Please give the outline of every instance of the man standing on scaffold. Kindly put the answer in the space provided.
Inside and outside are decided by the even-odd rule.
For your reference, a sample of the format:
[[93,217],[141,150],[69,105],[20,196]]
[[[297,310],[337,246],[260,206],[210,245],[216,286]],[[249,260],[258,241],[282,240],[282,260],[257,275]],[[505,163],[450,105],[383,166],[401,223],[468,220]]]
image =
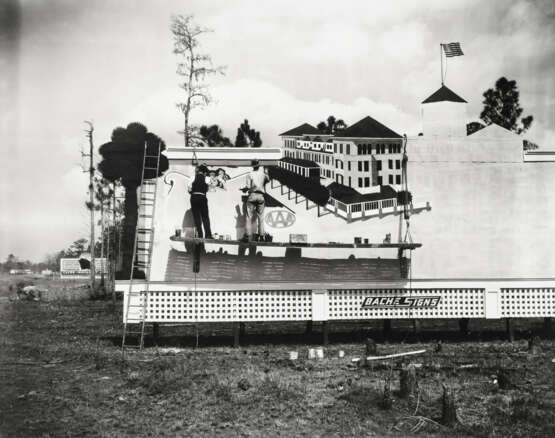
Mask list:
[[[243,238],[243,241],[250,241],[263,240],[265,235],[264,224],[264,218],[265,200],[264,196],[266,183],[269,182],[269,178],[264,169],[256,159],[251,162],[253,170],[247,174],[246,181],[246,187],[241,190],[248,191],[246,218],[246,234]],[[256,221],[258,221],[258,234],[253,235],[253,229],[256,229]]]

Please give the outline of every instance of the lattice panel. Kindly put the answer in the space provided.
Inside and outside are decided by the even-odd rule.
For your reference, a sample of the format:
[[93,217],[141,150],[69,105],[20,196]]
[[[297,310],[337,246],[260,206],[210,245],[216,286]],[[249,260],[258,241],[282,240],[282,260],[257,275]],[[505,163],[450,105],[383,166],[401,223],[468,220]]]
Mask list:
[[501,317],[542,317],[555,316],[555,289],[551,288],[501,288]]
[[[484,289],[413,289],[409,290],[403,289],[338,289],[329,291],[328,312],[330,320],[367,319],[390,319],[417,318],[421,319],[432,318],[481,318],[485,316],[484,301]],[[363,309],[362,305],[366,297],[408,297],[412,298],[425,297],[441,297],[436,308],[379,308]]]
[[201,292],[169,291],[154,291],[149,292],[146,321],[169,322],[207,322],[230,321],[259,321],[312,320],[312,294],[310,290],[287,291],[277,290],[275,291],[205,291]]

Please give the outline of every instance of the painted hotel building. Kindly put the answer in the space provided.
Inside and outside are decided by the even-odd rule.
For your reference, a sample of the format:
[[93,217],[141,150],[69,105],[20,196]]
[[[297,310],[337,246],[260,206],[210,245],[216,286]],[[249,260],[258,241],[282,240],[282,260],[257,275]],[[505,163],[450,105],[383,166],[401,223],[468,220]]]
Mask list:
[[380,192],[380,187],[388,185],[397,189],[401,189],[401,181],[402,137],[371,117],[368,116],[335,135],[324,135],[318,129],[307,123],[280,134],[282,138],[282,148],[285,163],[290,163],[287,167],[296,172],[308,176],[307,168],[319,168],[323,185],[327,185],[332,182],[347,186],[363,194]]

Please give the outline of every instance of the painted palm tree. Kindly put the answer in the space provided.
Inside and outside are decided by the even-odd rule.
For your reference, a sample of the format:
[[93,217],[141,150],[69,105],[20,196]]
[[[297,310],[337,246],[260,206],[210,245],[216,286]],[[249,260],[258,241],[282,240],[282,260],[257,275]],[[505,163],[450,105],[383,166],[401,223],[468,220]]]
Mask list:
[[[132,254],[138,215],[137,189],[141,183],[143,160],[145,145],[149,156],[156,156],[160,142],[160,152],[166,149],[165,143],[156,135],[148,131],[144,125],[135,122],[129,124],[126,128],[118,127],[113,130],[110,142],[104,144],[98,149],[103,158],[98,167],[104,178],[109,181],[114,182],[120,180],[122,185],[125,189],[125,195],[122,246],[122,275],[129,275],[131,268]],[[160,153],[159,171],[156,176],[151,169],[150,174],[145,174],[146,179],[150,179],[161,176],[169,167],[168,158]],[[145,163],[146,167],[156,167],[155,158],[151,158]]]

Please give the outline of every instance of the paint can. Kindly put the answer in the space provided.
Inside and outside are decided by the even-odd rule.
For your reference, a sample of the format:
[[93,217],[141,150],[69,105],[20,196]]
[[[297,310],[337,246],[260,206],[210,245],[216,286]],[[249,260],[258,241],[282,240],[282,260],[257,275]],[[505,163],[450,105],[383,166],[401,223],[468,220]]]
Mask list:
[[289,359],[293,361],[298,359],[298,352],[296,351],[290,351],[289,354]]
[[319,359],[323,359],[324,357],[324,349],[321,347],[317,348],[316,349],[316,357]]
[[345,356],[345,352],[343,350],[339,350],[338,355],[339,358],[343,358]]
[[314,348],[310,348],[308,351],[308,359],[315,359],[316,357],[316,350]]

